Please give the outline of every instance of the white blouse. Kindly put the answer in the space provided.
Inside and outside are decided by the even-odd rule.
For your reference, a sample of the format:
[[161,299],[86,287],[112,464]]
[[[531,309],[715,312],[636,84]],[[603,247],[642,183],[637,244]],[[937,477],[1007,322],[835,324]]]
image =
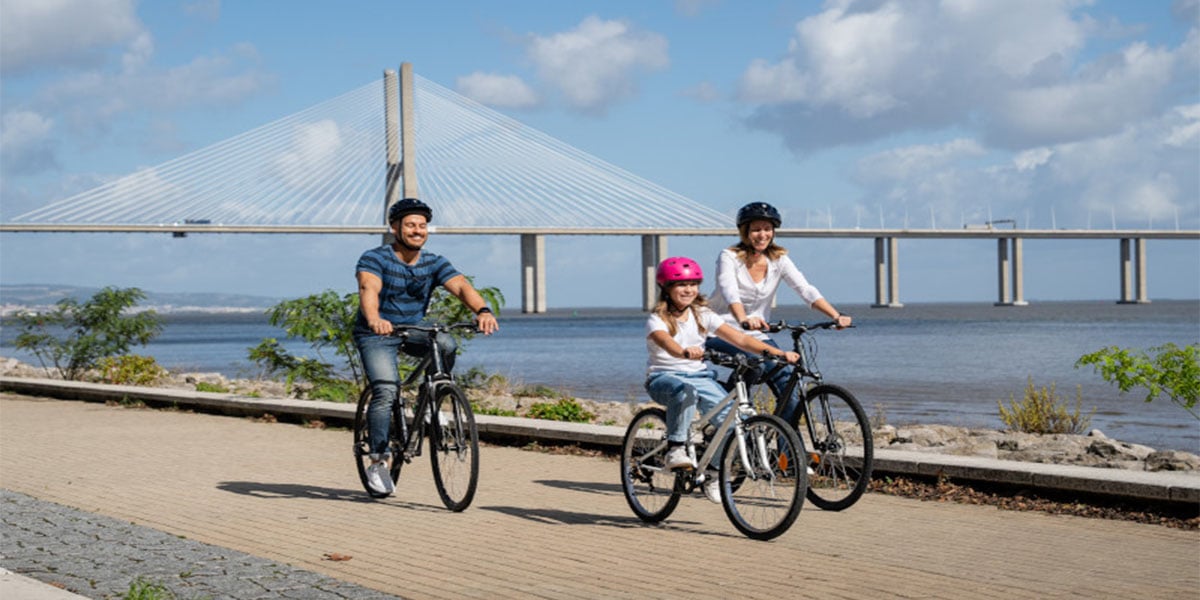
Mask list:
[[[669,331],[666,324],[656,313],[651,313],[646,322],[646,343],[648,355],[647,366],[647,374],[662,371],[698,372],[707,368],[704,362],[700,360],[674,357],[650,338],[650,335],[656,331]],[[698,317],[676,322],[676,333],[672,338],[682,347],[703,347],[706,337],[715,335],[717,329],[726,323],[715,313],[705,307],[698,310],[695,315],[689,310],[687,314]],[[699,318],[705,329],[705,333],[701,334],[696,324]]]
[[[738,259],[735,250],[725,249],[720,254],[717,262],[716,287],[709,300],[709,306],[729,324],[741,332],[741,327],[729,309],[731,303],[741,303],[744,307],[746,316],[757,316],[769,322],[772,303],[781,281],[785,281],[810,306],[823,297],[818,289],[809,283],[787,255],[768,261],[766,275],[760,283],[753,280],[745,263]],[[747,332],[763,341],[769,337],[760,331]]]

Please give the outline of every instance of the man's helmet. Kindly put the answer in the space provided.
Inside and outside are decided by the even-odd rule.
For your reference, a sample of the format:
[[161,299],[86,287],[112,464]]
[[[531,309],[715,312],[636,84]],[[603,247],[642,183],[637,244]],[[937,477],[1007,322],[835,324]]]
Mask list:
[[737,217],[737,225],[739,228],[748,223],[755,220],[765,220],[771,222],[774,228],[779,228],[781,224],[781,220],[780,213],[770,204],[763,202],[755,202],[744,205],[738,212]]
[[412,198],[405,198],[394,203],[389,210],[388,217],[389,224],[394,223],[402,219],[409,214],[421,214],[425,216],[427,222],[432,222],[432,209],[427,205],[418,199]]
[[685,257],[672,257],[662,261],[657,268],[656,281],[659,286],[665,286],[670,283],[681,281],[703,281],[703,273],[701,267],[692,259]]

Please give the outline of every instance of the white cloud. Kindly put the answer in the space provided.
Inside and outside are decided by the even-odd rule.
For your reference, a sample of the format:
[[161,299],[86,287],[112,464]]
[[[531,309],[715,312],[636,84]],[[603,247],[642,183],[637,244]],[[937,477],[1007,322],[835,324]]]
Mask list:
[[4,174],[32,174],[58,166],[51,134],[54,127],[53,120],[33,111],[23,110],[14,110],[3,114],[0,127],[0,153],[3,157],[2,165]]
[[102,63],[105,59],[105,52],[112,46],[137,39],[146,33],[136,15],[133,0],[39,0],[35,1],[0,1],[0,71],[8,73],[49,66],[90,66]]
[[514,75],[501,75],[488,73],[476,72],[456,79],[456,86],[458,92],[476,101],[489,106],[504,108],[527,108],[535,106],[540,102],[536,93],[521,78]]
[[[1200,46],[1195,28],[1178,48],[1167,48],[1133,40],[1117,51],[1096,57],[1089,53],[1089,35],[1101,29],[1085,11],[1090,4],[1079,0],[1015,0],[1008,2],[980,2],[972,0],[880,0],[872,2],[830,0],[823,11],[798,22],[781,58],[749,60],[740,80],[739,98],[752,107],[746,122],[750,127],[778,133],[793,151],[803,154],[831,146],[862,143],[905,132],[963,128],[976,132],[991,145],[1022,149],[1113,134],[1129,123],[1154,116],[1178,99],[1194,95],[1199,80]],[[1133,28],[1106,28],[1129,36]]]
[[636,88],[635,78],[636,72],[660,70],[669,66],[666,38],[656,33],[635,30],[628,23],[588,16],[574,29],[544,37],[531,34],[526,45],[527,56],[532,61],[541,80],[557,89],[572,107],[586,112],[603,113],[610,105],[633,94]]
[[275,162],[276,172],[285,184],[296,189],[307,189],[311,187],[324,185],[337,168],[337,154],[343,143],[341,132],[337,123],[331,120],[324,120],[316,122],[299,125],[294,128],[291,149],[279,156]]

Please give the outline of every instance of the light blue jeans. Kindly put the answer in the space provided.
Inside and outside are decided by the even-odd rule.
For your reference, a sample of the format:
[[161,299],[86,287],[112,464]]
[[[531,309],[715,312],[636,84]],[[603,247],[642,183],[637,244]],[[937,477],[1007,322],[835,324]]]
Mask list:
[[[422,357],[429,352],[431,345],[428,333],[420,331],[411,331],[406,339],[399,336],[381,336],[373,334],[359,334],[354,337],[361,357],[365,375],[372,388],[372,398],[367,414],[371,454],[380,454],[386,450],[391,423],[392,406],[398,396],[399,376],[397,364],[398,350],[411,356]],[[453,337],[447,334],[442,334],[437,337],[444,367],[447,372],[452,370],[458,347]]]
[[[728,394],[717,381],[715,372],[710,370],[695,372],[661,371],[650,374],[645,383],[645,387],[652,400],[666,407],[666,423],[668,431],[668,440],[672,442],[687,442],[689,425],[698,414],[703,415],[719,403]],[[730,407],[727,406],[709,421],[718,426],[728,413]]]

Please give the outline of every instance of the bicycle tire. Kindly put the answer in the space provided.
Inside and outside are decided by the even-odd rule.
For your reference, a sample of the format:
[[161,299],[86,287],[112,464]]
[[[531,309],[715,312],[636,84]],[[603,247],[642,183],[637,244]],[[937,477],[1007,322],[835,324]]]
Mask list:
[[431,428],[430,443],[432,471],[437,490],[446,508],[454,512],[460,512],[469,506],[476,492],[479,470],[478,431],[470,404],[461,390],[453,384],[442,384],[435,391],[435,401],[431,407],[440,426]]
[[[359,394],[354,421],[353,432],[354,451],[356,467],[363,488],[372,498],[387,498],[391,493],[381,493],[374,490],[368,485],[367,468],[371,463],[369,441],[369,426],[367,414],[372,396],[372,389],[368,387]],[[400,430],[396,420],[398,411],[394,409],[392,422],[390,430],[388,447],[392,454],[392,462],[390,470],[390,475],[394,483],[398,483],[403,461],[399,452],[401,445],[396,437]]]
[[628,504],[637,517],[645,523],[658,523],[668,517],[677,506],[681,498],[680,483],[677,475],[662,468],[666,452],[667,428],[665,410],[655,407],[650,407],[638,412],[628,426],[623,441],[620,461],[622,490]]
[[[799,516],[805,498],[806,474],[803,443],[793,428],[781,419],[772,415],[756,415],[744,420],[742,438],[746,443],[746,456],[742,456],[735,436],[731,436],[724,444],[719,473],[722,503],[728,518],[741,533],[755,540],[770,540],[786,532]],[[740,485],[731,485],[741,479]]]
[[[830,511],[841,511],[855,504],[867,490],[873,466],[873,438],[870,423],[859,402],[848,390],[836,385],[822,384],[811,389],[805,396],[807,414],[812,416],[811,433],[808,424],[802,421],[806,411],[797,409],[791,424],[803,438],[811,452],[808,499],[819,508]],[[826,423],[834,423],[832,430]]]

